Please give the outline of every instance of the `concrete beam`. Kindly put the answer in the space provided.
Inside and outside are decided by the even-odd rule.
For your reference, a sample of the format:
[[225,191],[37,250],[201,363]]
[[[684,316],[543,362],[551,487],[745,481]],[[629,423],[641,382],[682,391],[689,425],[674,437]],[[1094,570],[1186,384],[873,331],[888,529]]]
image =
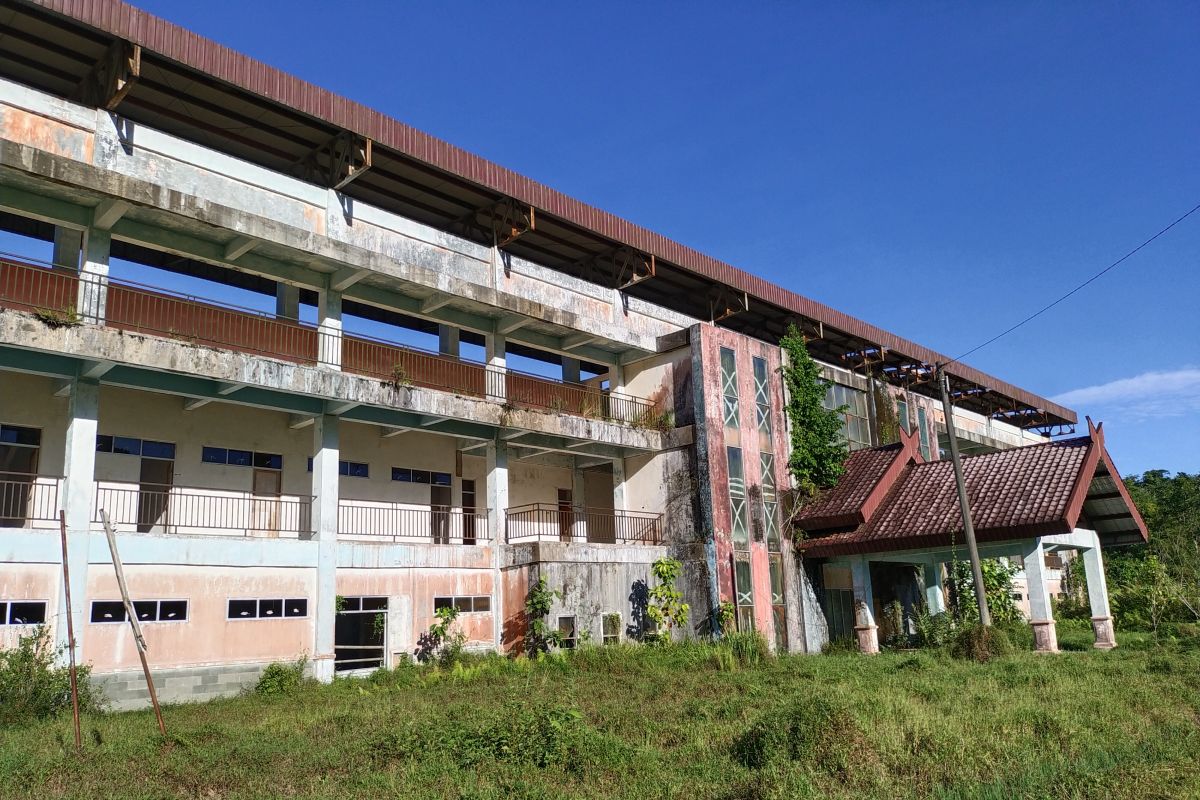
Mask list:
[[69,379],[62,379],[56,382],[53,394],[54,397],[69,397],[75,380]]
[[290,414],[288,421],[288,427],[292,430],[297,430],[313,424],[316,416],[299,414]]
[[420,312],[424,315],[430,314],[448,305],[454,300],[454,296],[446,293],[436,293],[424,299],[421,303]]
[[408,427],[398,427],[392,428],[384,426],[380,426],[380,437],[386,439],[393,438],[404,434],[410,432],[415,429]]
[[120,219],[131,206],[129,202],[113,198],[108,198],[101,201],[94,209],[92,227],[101,230],[110,230],[115,223]]
[[362,404],[357,402],[347,401],[329,401],[327,405],[326,413],[335,416],[342,416],[347,412],[357,407]]
[[330,276],[329,283],[329,288],[333,291],[342,292],[357,283],[370,274],[370,270],[363,269],[356,267],[348,266],[339,269]]
[[564,337],[561,342],[561,350],[570,351],[591,343],[601,338],[591,334],[581,332]]
[[431,417],[426,417],[422,418],[420,425],[426,428],[440,424],[440,423],[448,421],[450,418],[442,416],[435,416]]
[[85,361],[81,367],[80,372],[80,377],[93,380],[98,380],[110,371],[116,364],[110,361]]
[[523,327],[532,322],[532,318],[518,315],[507,315],[496,320],[494,328],[495,332],[502,335],[507,335]]
[[243,388],[242,384],[226,382],[220,382],[216,391],[219,396],[228,396]]
[[213,401],[211,398],[184,398],[183,408],[184,412],[193,411],[206,405]]
[[237,236],[225,246],[223,253],[224,260],[231,262],[235,261],[243,255],[258,246],[259,241],[247,236]]

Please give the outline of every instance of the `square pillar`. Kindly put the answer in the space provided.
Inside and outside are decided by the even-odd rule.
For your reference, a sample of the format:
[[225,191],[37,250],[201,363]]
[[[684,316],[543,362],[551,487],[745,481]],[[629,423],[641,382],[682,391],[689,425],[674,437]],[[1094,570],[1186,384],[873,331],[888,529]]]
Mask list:
[[507,399],[506,362],[506,339],[504,335],[497,333],[490,333],[485,336],[486,362],[486,398],[503,401]]
[[581,383],[581,369],[579,360],[574,358],[569,358],[564,356],[562,359],[562,381],[569,383]]
[[[611,394],[622,395],[626,394],[625,375],[623,365],[618,363],[610,365],[608,376],[609,391]],[[615,420],[628,422],[630,415],[625,403],[610,400],[608,404],[608,414]]]
[[931,560],[923,564],[923,571],[925,586],[925,593],[926,607],[930,615],[945,613],[946,609],[945,600],[943,592],[943,575],[941,562]]
[[[60,570],[59,577],[60,587],[57,619],[65,620],[67,612],[72,614],[76,638],[75,656],[78,663],[83,663],[82,643],[86,620],[85,613],[89,558],[89,535],[92,517],[92,504],[95,493],[95,461],[98,420],[99,381],[76,378],[71,382],[64,456],[64,474],[60,495],[60,508],[66,515],[72,609],[67,609],[65,588]],[[65,649],[69,646],[67,625],[55,623],[55,643],[61,654],[59,658],[65,663],[69,657]]]
[[1093,533],[1094,546],[1081,552],[1084,563],[1093,630],[1095,637],[1094,647],[1098,649],[1112,649],[1117,646],[1111,614],[1105,574],[1098,536]]
[[327,289],[319,290],[318,311],[318,366],[340,371],[342,360],[342,293]]
[[873,590],[870,572],[869,561],[864,557],[857,557],[851,563],[852,581],[855,605],[855,629],[860,651],[865,654],[877,654],[879,650],[878,633],[874,618],[873,605]]
[[502,557],[506,536],[505,525],[506,513],[509,503],[508,458],[508,444],[498,439],[486,445],[486,480],[488,531],[493,554],[493,598],[492,603],[494,627],[493,633],[496,652],[501,652],[503,645],[503,626],[505,607],[503,592],[503,577],[501,573]]
[[339,480],[339,420],[335,415],[324,414],[314,419],[314,448],[312,478],[312,538],[317,540],[317,587],[314,640],[313,671],[314,677],[323,682],[331,681],[334,674],[334,634],[336,614],[336,586]]
[[295,321],[299,319],[299,300],[300,292],[299,287],[284,283],[277,283],[276,290],[276,310],[275,314],[277,318]]
[[572,533],[572,540],[585,543],[588,539],[586,512],[586,488],[584,471],[577,466],[580,459],[577,456],[574,460],[575,464],[572,470],[572,499],[575,512],[573,516]]
[[444,324],[439,324],[438,328],[439,332],[439,353],[456,358],[460,358],[460,329]]
[[77,229],[55,226],[54,232],[52,262],[54,266],[64,268],[76,273],[80,267],[80,257],[83,246],[84,231]]
[[91,228],[85,232],[82,264],[79,273],[79,290],[77,304],[77,312],[82,321],[96,324],[103,324],[105,319],[111,237],[108,231]]
[[1022,553],[1027,582],[1030,610],[1030,623],[1033,629],[1035,648],[1037,652],[1051,653],[1058,652],[1055,623],[1053,617],[1049,594],[1046,583],[1045,553],[1040,538],[1025,543]]
[[612,462],[613,486],[613,500],[614,510],[618,512],[628,510],[628,489],[626,463],[624,458],[615,458]]

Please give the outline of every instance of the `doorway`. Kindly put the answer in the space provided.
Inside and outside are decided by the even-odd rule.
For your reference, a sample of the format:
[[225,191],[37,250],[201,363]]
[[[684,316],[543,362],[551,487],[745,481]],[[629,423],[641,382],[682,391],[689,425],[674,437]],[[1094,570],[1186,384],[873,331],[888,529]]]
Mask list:
[[265,534],[267,538],[279,538],[279,513],[281,490],[281,471],[277,470],[256,468],[253,473],[251,524],[255,535]]
[[142,533],[150,532],[157,526],[161,526],[165,529],[168,524],[169,498],[173,481],[174,461],[170,460],[142,457],[140,463],[137,523],[137,532]]
[[30,502],[37,470],[40,447],[40,429],[3,425],[0,429],[0,527],[24,527],[28,520]]
[[465,479],[461,481],[463,538],[461,542],[465,545],[475,545],[477,540],[476,523],[477,508],[476,503],[476,485],[474,479]]
[[430,533],[434,544],[449,544],[449,520],[452,503],[452,492],[450,486],[437,485],[431,486],[430,499],[431,510],[430,521]]

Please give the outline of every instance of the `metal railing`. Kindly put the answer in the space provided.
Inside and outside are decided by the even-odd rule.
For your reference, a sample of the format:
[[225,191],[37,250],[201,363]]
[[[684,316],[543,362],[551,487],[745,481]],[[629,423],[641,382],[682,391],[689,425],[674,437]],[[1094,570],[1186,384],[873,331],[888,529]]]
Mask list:
[[49,324],[72,325],[102,319],[108,327],[305,364],[321,363],[323,351],[334,351],[340,342],[340,369],[404,386],[417,386],[506,401],[514,406],[552,411],[647,428],[665,429],[672,426],[671,415],[645,399],[604,390],[594,385],[567,382],[510,369],[503,369],[369,337],[351,336],[266,312],[128,281],[0,258],[0,306],[38,314]]
[[458,508],[432,506],[424,507],[405,504],[341,499],[338,505],[338,537],[361,537],[370,541],[397,541],[468,545],[484,544],[489,541],[488,510],[465,511]]
[[0,472],[0,528],[51,527],[58,519],[61,478],[43,475],[7,472]]
[[97,482],[92,522],[100,523],[100,511],[106,511],[115,528],[140,532],[179,534],[214,534],[268,538],[296,538],[311,530],[311,496],[263,496],[244,491],[147,484],[121,484]]
[[663,543],[663,514],[567,506],[544,503],[535,503],[511,508],[506,511],[506,538],[509,543],[540,541],[639,544],[657,545]]

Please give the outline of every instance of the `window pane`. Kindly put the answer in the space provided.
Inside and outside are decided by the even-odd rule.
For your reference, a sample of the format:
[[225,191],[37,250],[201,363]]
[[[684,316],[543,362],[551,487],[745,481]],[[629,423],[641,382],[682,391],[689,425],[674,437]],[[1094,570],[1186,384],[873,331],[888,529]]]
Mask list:
[[454,598],[454,607],[461,613],[470,613],[472,610],[472,598],[468,596],[469,597],[458,597]]
[[228,457],[227,464],[235,466],[250,466],[252,463],[252,454],[250,451],[230,449],[227,452]]
[[558,631],[563,637],[563,647],[569,649],[575,646],[576,633],[574,616],[563,616],[558,618]]
[[492,609],[490,603],[491,597],[489,596],[474,596],[473,610],[476,612],[488,612]]
[[118,436],[113,438],[113,452],[123,454],[140,455],[141,451],[141,440],[135,438]]
[[[46,620],[46,603],[40,601],[30,602],[14,601],[9,603],[9,618],[10,624],[19,625],[25,625],[44,624]],[[0,614],[0,621],[4,620]]]
[[227,450],[224,448],[210,447],[202,447],[202,462],[218,464],[225,464],[227,461]]
[[158,617],[158,605],[157,601],[134,601],[134,610],[137,617],[140,622],[156,621]]
[[772,600],[772,604],[783,604],[783,578],[782,559],[777,556],[772,556],[769,561],[770,569],[770,579]]
[[282,469],[282,456],[278,454],[255,452],[253,456],[253,463],[255,467],[269,469]]
[[260,618],[277,618],[282,616],[283,610],[283,601],[280,599],[264,599],[259,601],[258,606],[258,614]]
[[253,600],[229,600],[228,607],[227,618],[231,619],[252,618],[257,618],[257,601]]
[[285,601],[285,617],[303,617],[307,616],[307,612],[308,602],[306,598],[294,598]]
[[387,597],[363,597],[361,607],[363,611],[380,610],[387,610]]
[[109,453],[113,452],[113,437],[109,435],[97,435],[97,452],[105,452]]
[[735,562],[736,596],[737,605],[753,605],[753,600],[752,577],[750,561],[746,559],[740,559]]
[[175,456],[175,445],[172,443],[146,440],[142,442],[142,449],[141,454],[145,457],[169,460],[174,460]]
[[392,481],[408,482],[412,482],[412,470],[404,468],[393,468],[392,469]]
[[124,606],[121,602],[115,601],[98,601],[92,603],[92,607],[90,619],[92,623],[122,622],[126,620],[126,615]]
[[350,467],[348,462],[344,461],[339,461],[339,474],[344,476],[349,475],[350,471]]
[[26,446],[39,446],[41,433],[39,429],[19,426],[3,425],[0,428],[0,443],[25,445]]
[[369,468],[367,464],[363,463],[352,462],[349,464],[350,470],[350,476],[357,477],[365,478],[369,477]]
[[361,610],[362,604],[362,597],[344,597],[342,600],[342,611],[356,611]]
[[412,470],[412,481],[415,483],[429,484],[431,479],[430,472],[422,470]]
[[4,602],[0,602],[0,625],[8,624],[9,620],[8,613],[8,604]]
[[433,472],[431,475],[431,481],[432,485],[445,486],[450,486],[452,482],[450,473]]
[[729,491],[732,496],[743,497],[745,494],[744,469],[742,459],[742,452],[740,448],[732,447],[727,447],[728,470],[729,476]]
[[603,617],[603,635],[606,637],[619,636],[621,619],[619,614],[605,614]]
[[165,600],[159,602],[159,621],[183,621],[187,619],[187,608],[188,604],[186,600]]
[[449,597],[434,597],[434,610],[436,611],[443,608],[449,608],[453,607],[453,598]]

